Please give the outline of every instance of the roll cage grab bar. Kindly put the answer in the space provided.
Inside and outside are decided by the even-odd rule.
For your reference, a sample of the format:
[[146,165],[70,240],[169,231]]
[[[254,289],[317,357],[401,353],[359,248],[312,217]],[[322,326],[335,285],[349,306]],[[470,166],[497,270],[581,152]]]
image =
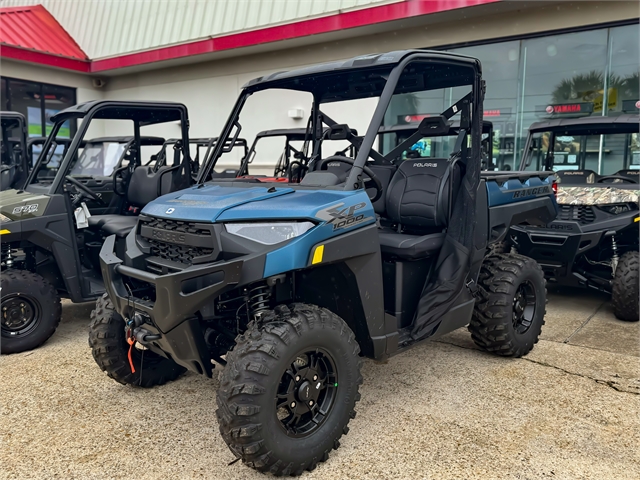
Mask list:
[[[369,157],[384,163],[391,163],[397,156],[425,135],[420,129],[405,140],[386,155],[382,155],[373,147],[385,114],[406,66],[419,60],[429,60],[431,56],[417,53],[406,56],[391,69],[382,91],[366,132],[364,136],[348,135],[346,139],[358,151],[343,190],[357,190],[362,184],[363,169]],[[484,90],[484,81],[480,80],[479,68],[468,65],[473,71],[473,80],[462,85],[471,87],[471,91],[443,112],[440,116],[447,120],[461,112],[460,129],[452,156],[466,148],[464,140],[469,132],[481,137],[482,133],[481,125],[476,118],[472,119],[470,104],[476,102],[478,97]],[[245,89],[236,102],[219,138],[228,138],[235,126],[234,140],[238,137],[242,128],[238,120],[241,111],[248,97],[254,93]],[[319,125],[325,124],[330,128],[339,124],[320,110],[318,98],[315,94],[307,129],[312,133],[317,131]],[[201,170],[197,180],[197,185],[206,182],[219,157],[224,153],[223,142],[217,143],[207,165]],[[311,140],[314,145],[309,163],[320,155],[322,135],[311,135]],[[440,61],[441,64],[457,65],[456,61]],[[480,125],[480,129],[472,127],[472,122],[476,127]]]

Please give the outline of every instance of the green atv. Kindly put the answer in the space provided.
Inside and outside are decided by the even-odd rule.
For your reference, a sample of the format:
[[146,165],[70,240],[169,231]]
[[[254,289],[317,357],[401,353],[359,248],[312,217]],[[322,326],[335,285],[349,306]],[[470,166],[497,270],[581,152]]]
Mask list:
[[[187,107],[174,103],[95,101],[68,108],[51,117],[54,125],[22,190],[4,190],[0,194],[1,274],[1,353],[6,354],[33,349],[45,342],[56,331],[61,315],[61,296],[75,302],[93,301],[105,292],[98,258],[98,254],[106,236],[116,234],[119,251],[125,251],[125,237],[136,223],[139,210],[161,194],[192,184],[188,150],[181,146],[189,144]],[[182,137],[173,150],[177,153],[172,163],[155,169],[143,165],[143,153],[162,148],[163,138],[141,135],[160,126],[180,122]],[[87,131],[115,123],[130,128],[132,135],[128,137],[109,137],[84,141]],[[61,161],[53,162],[65,140],[58,137],[61,127],[82,120]]]

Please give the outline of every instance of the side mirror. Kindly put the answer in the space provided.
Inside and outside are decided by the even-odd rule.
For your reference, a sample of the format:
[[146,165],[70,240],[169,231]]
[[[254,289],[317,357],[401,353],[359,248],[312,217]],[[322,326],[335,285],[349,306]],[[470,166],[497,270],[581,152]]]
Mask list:
[[346,140],[351,137],[352,133],[351,129],[345,124],[337,124],[330,127],[328,134],[328,138],[331,140]]

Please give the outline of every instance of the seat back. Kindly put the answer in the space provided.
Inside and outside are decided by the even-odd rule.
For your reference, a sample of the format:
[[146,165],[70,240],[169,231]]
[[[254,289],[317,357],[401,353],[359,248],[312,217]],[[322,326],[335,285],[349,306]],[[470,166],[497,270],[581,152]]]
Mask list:
[[336,175],[341,183],[346,180],[352,168],[352,165],[345,162],[341,161],[342,156],[334,156],[327,158],[327,162],[325,165],[325,170]]
[[448,224],[451,203],[458,190],[461,176],[458,163],[452,164],[447,158],[425,158],[418,160],[404,160],[392,178],[387,191],[386,200],[386,214],[389,219],[413,230],[445,228]]
[[590,184],[595,183],[596,176],[596,172],[592,170],[584,169],[586,170],[561,170],[556,173],[560,183],[564,185],[573,184]]
[[[386,194],[391,180],[397,169],[396,165],[380,165],[370,164],[369,167],[380,181],[383,188],[383,193],[381,197],[372,204],[376,213],[382,216],[385,216],[386,208]],[[375,188],[367,189],[367,192],[370,196],[375,194]]]
[[620,170],[613,175],[618,176],[626,177],[630,180],[636,183],[640,183],[640,170],[627,169],[625,170]]
[[133,172],[129,181],[127,192],[127,201],[133,206],[141,208],[161,195],[170,191],[171,179],[171,173],[162,174],[171,168],[166,166],[160,168],[154,172],[151,166],[137,166]]

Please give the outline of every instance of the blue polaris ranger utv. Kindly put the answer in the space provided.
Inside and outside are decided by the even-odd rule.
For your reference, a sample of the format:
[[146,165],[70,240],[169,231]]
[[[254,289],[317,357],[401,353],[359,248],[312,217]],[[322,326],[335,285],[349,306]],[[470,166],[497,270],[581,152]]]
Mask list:
[[[118,254],[114,236],[106,240],[99,256],[108,294],[98,301],[92,316],[89,340],[96,362],[110,377],[121,383],[150,387],[176,378],[187,369],[211,378],[215,364],[224,365],[217,397],[220,433],[235,456],[254,469],[279,475],[298,475],[325,460],[348,429],[359,395],[361,357],[384,360],[411,346],[469,324],[473,340],[483,349],[503,356],[520,357],[534,348],[544,322],[546,295],[544,275],[534,260],[520,255],[488,255],[490,243],[502,240],[512,224],[546,224],[557,215],[552,172],[480,172],[484,84],[478,59],[439,52],[413,50],[371,55],[256,78],[244,87],[208,162],[201,168],[196,186],[158,198],[144,208],[126,241],[126,251]],[[298,98],[306,93],[312,101],[308,125],[311,153],[306,173],[299,184],[261,182],[259,178],[216,179],[210,174],[225,152],[224,146],[240,134],[243,120],[255,127],[256,116],[274,119],[271,109],[249,109],[251,100],[267,94]],[[420,101],[437,89],[446,89],[458,99],[441,114],[423,119],[415,132],[384,155],[373,148],[382,122],[409,96]],[[461,122],[454,147],[447,158],[406,154],[420,139],[448,133],[454,115]],[[323,138],[351,143],[357,152],[355,158],[323,154]],[[356,136],[353,126],[330,118],[372,111],[364,136]]]

